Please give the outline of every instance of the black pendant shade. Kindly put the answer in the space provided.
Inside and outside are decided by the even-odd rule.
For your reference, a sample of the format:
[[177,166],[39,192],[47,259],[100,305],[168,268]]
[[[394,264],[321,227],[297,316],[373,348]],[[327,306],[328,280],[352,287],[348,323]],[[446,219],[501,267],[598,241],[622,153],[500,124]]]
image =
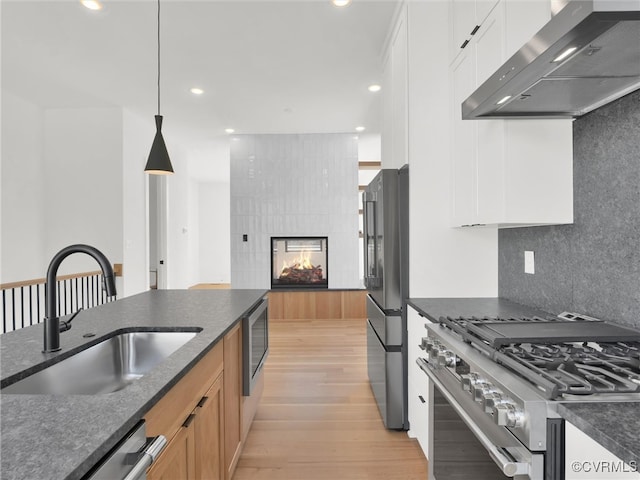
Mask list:
[[148,159],[145,168],[145,173],[157,175],[164,175],[173,174],[174,172],[161,131],[163,117],[160,114],[160,0],[157,0],[157,79],[158,113],[155,117],[156,128],[156,132]]
[[160,175],[165,175],[174,173],[173,169],[161,131],[163,117],[160,115],[155,115],[156,132],[145,169],[145,173]]

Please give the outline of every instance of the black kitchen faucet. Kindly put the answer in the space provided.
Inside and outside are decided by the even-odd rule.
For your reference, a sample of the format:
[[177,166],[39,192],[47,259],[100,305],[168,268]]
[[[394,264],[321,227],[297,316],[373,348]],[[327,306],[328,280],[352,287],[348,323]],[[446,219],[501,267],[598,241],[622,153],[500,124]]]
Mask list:
[[[99,264],[102,270],[104,287],[108,296],[112,297],[116,295],[116,290],[114,273],[111,265],[105,255],[94,247],[82,244],[76,244],[64,248],[57,253],[50,262],[47,273],[45,289],[46,301],[45,308],[44,331],[44,353],[56,352],[60,350],[60,320],[57,315],[56,306],[56,280],[58,268],[63,260],[68,256],[74,253],[84,253],[93,257]],[[67,321],[63,330],[68,330],[70,327]]]

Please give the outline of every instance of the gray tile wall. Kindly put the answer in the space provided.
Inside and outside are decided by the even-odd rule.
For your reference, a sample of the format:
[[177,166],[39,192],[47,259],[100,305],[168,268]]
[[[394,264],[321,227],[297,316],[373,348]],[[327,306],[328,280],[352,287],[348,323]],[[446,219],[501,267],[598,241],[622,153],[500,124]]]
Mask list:
[[[499,230],[499,296],[558,313],[565,309],[640,328],[640,90],[617,101],[577,119],[574,123],[574,224],[565,226],[534,227]],[[524,250],[533,250],[535,254],[535,275],[524,274]]]
[[[284,135],[236,135],[231,141],[231,281],[233,288],[270,288],[270,236],[327,236],[329,253],[328,266],[329,288],[356,288],[360,287],[359,272],[358,200],[358,161],[357,138],[352,134],[288,134]],[[248,242],[242,242],[242,234],[248,234]]]

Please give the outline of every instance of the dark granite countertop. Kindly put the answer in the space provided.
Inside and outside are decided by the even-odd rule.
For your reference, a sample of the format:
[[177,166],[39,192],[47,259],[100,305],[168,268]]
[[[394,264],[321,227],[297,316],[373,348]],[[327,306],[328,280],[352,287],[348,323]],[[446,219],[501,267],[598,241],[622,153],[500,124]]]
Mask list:
[[[97,343],[102,337],[116,330],[134,327],[173,328],[197,327],[203,330],[153,370],[123,390],[105,395],[13,395],[0,393],[1,480],[79,479],[109,451],[179,379],[205,355],[267,292],[262,290],[232,290],[163,290],[147,292],[81,312],[73,322],[73,328],[61,334],[61,351],[53,354],[43,354],[43,324],[0,335],[0,377],[4,380],[21,372],[33,370],[36,365],[61,358],[89,343]],[[82,338],[88,332],[95,333],[92,339]]]
[[[638,402],[611,402],[557,403],[557,410],[560,415],[628,464],[640,465],[640,401]],[[554,314],[499,298],[411,298],[407,303],[434,323],[441,316],[498,316],[503,317],[516,316],[545,316]]]

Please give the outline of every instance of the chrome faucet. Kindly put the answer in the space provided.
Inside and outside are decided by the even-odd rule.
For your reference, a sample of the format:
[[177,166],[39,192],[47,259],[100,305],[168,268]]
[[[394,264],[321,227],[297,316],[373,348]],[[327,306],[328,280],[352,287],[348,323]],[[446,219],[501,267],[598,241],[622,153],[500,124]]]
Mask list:
[[[56,293],[56,280],[58,268],[63,260],[72,253],[84,253],[93,257],[99,264],[101,268],[103,276],[104,288],[108,296],[112,297],[116,295],[116,290],[114,273],[110,263],[103,253],[90,245],[76,244],[64,248],[57,253],[50,262],[47,273],[45,289],[46,302],[45,307],[44,332],[44,353],[56,352],[60,350],[60,320],[57,315],[56,306],[57,302]],[[67,321],[65,329],[70,328]]]

